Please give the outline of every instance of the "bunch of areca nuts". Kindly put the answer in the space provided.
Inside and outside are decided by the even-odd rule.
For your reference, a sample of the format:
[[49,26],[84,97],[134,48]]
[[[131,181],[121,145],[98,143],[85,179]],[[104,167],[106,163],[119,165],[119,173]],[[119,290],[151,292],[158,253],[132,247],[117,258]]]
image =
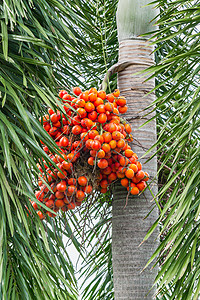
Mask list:
[[[88,195],[96,191],[103,194],[107,192],[112,184],[118,180],[120,180],[122,186],[126,188],[129,193],[133,195],[137,195],[146,188],[149,177],[148,173],[144,172],[136,154],[131,149],[129,142],[133,141],[131,126],[120,116],[127,112],[126,100],[120,93],[118,89],[108,95],[104,90],[98,91],[95,87],[83,92],[78,86],[73,89],[73,96],[63,89],[59,93],[59,98],[65,112],[55,111],[49,108],[47,114],[43,116],[40,120],[44,128],[56,143],[59,149],[59,153],[52,153],[44,143],[42,147],[53,163],[48,165],[43,158],[38,166],[39,171],[38,184],[39,188],[35,193],[36,198],[50,209],[56,213],[59,209],[66,211],[81,205]],[[40,206],[38,203],[31,201],[34,208],[41,219],[45,218],[46,214],[53,218],[56,215]],[[46,182],[50,188],[44,183]]]

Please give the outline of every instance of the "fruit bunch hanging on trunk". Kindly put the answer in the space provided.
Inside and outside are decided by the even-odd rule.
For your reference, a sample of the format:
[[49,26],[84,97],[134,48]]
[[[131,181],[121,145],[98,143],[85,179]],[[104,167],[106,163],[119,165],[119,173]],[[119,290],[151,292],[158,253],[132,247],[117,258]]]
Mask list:
[[[47,146],[43,145],[43,149],[57,166],[49,165],[42,158],[42,162],[38,167],[40,172],[38,183],[40,189],[34,193],[37,199],[55,212],[60,209],[66,211],[80,205],[87,195],[95,191],[99,191],[99,193],[106,193],[112,183],[120,179],[122,187],[126,187],[128,192],[133,195],[137,195],[146,188],[146,182],[149,178],[148,174],[142,170],[142,166],[138,159],[137,155],[132,151],[129,144],[133,139],[130,125],[120,115],[126,113],[127,109],[125,98],[120,96],[119,90],[116,90],[112,93],[106,95],[105,91],[97,91],[94,87],[87,91],[82,92],[80,88],[76,86],[73,90],[75,97],[70,95],[67,91],[63,90],[59,93],[65,113],[58,110],[54,111],[49,107],[48,113],[40,120],[44,128],[56,143],[60,150],[60,154],[51,153]],[[47,213],[50,217],[56,215],[45,210],[33,201],[32,204],[42,220]],[[50,185],[51,191],[44,183],[44,181]]]

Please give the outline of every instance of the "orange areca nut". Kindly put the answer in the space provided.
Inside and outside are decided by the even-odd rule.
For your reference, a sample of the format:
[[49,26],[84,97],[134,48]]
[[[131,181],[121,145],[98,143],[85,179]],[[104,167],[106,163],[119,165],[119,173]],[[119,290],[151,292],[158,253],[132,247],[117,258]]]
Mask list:
[[131,190],[130,194],[131,193],[133,195],[138,195],[139,194],[139,190],[138,187],[132,187]]
[[86,186],[87,184],[87,178],[83,176],[82,176],[78,178],[78,182],[80,186]]
[[106,97],[107,100],[112,103],[114,102],[114,98],[115,99],[113,94],[108,94]]
[[144,180],[140,181],[137,185],[138,189],[140,190],[138,191],[143,191],[147,186],[146,182]]
[[[64,213],[81,205],[86,196],[94,191],[104,194],[110,191],[110,186],[118,181],[133,195],[137,195],[146,189],[149,178],[149,174],[143,171],[137,155],[132,150],[129,144],[133,139],[131,134],[132,128],[121,115],[127,111],[127,102],[125,98],[120,95],[120,91],[117,89],[112,93],[106,95],[106,91],[99,91],[94,87],[82,92],[81,87],[73,87],[73,94],[65,90],[59,92],[59,98],[63,107],[65,114],[61,111],[48,108],[48,113],[39,119],[44,129],[56,143],[60,151],[55,153],[50,152],[49,148],[41,141],[44,152],[53,161],[49,166],[42,157],[41,162],[37,165],[39,170],[38,181],[38,189],[35,193],[36,198],[45,205],[56,213],[61,209]],[[46,215],[52,217],[57,216],[51,213],[39,206],[36,202],[32,201],[32,206],[36,211],[42,221]],[[50,185],[51,191],[44,183],[45,181]]]
[[108,161],[106,159],[102,158],[103,159],[100,159],[98,163],[98,167],[101,169],[105,169],[108,165]]
[[123,178],[122,180],[121,178],[121,185],[124,187],[128,187],[129,186],[129,182],[127,178]]
[[115,89],[115,92],[114,90],[113,94],[115,97],[119,97],[120,93],[119,89]]
[[123,97],[119,97],[116,101],[116,103],[117,105],[122,107],[126,105],[126,99]]
[[132,169],[128,169],[125,173],[126,177],[130,179],[132,179],[134,176],[134,171]]
[[145,177],[145,173],[141,170],[139,170],[136,174],[136,178],[141,180]]
[[100,149],[97,154],[97,157],[100,158],[104,158],[105,157],[105,153],[104,150]]
[[129,158],[132,157],[132,156],[134,152],[130,149],[126,149],[125,152],[125,156]]
[[105,91],[101,90],[103,91],[99,91],[97,95],[99,95],[97,96],[103,100],[107,99],[106,98],[106,94]]
[[73,93],[77,96],[79,96],[80,95],[82,91],[81,91],[80,87],[74,87],[73,89]]

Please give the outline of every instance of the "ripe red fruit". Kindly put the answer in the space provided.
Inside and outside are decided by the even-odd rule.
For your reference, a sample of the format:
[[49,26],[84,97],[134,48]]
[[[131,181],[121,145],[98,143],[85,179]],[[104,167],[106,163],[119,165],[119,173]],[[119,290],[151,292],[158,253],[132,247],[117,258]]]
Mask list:
[[82,130],[81,126],[77,125],[76,125],[72,127],[72,133],[75,135],[79,135],[82,131]]
[[108,127],[108,131],[112,133],[113,132],[117,130],[117,125],[114,123],[109,123]]
[[99,132],[96,130],[92,130],[90,131],[89,131],[88,135],[90,139],[94,139],[98,134],[99,136]]
[[41,211],[38,211],[37,213],[39,217],[41,220],[45,218],[45,217]]
[[132,187],[131,192],[129,192],[133,195],[138,195],[139,193],[139,189],[136,187]]
[[68,125],[66,125],[62,128],[62,132],[67,135],[70,133],[70,129]]
[[86,102],[85,106],[85,110],[88,112],[91,112],[95,110],[95,108],[94,104],[90,102]]
[[77,201],[82,201],[85,197],[85,193],[83,191],[79,190],[76,192],[76,195]]
[[123,114],[127,112],[128,108],[127,106],[122,106],[124,107],[119,107],[118,109],[119,113]]
[[[83,108],[79,107],[77,110],[78,114],[79,114],[80,118],[85,118],[87,115],[86,110]],[[74,125],[79,125],[77,123],[75,124],[73,121]]]
[[120,156],[119,162],[121,166],[125,166],[128,165],[129,162],[127,158],[121,157]]
[[64,161],[62,163],[62,168],[63,168],[68,171],[72,169],[73,166],[72,163]]
[[50,119],[52,123],[57,123],[59,119],[58,115],[55,113],[51,115]]
[[103,91],[99,91],[97,95],[97,96],[103,100],[107,99],[106,98],[106,95],[105,91],[101,90]]
[[85,100],[81,99],[79,99],[76,103],[77,106],[80,107],[84,108],[85,104]]
[[59,97],[62,98],[63,98],[64,95],[68,93],[67,92],[66,90],[61,90],[59,93]]
[[105,109],[108,113],[109,112],[113,111],[114,107],[114,105],[112,103],[108,102],[106,102],[105,105]]
[[47,130],[47,132],[51,129],[51,125],[48,123],[44,125],[43,126],[46,132]]
[[121,133],[119,131],[116,131],[112,132],[112,138],[115,140],[120,140],[121,138]]
[[58,129],[61,125],[60,121],[57,122],[53,124],[55,128],[56,126]]
[[132,156],[134,152],[130,149],[126,149],[125,152],[125,156],[129,158],[132,157]]
[[60,146],[63,147],[67,147],[69,143],[69,142],[68,138],[64,137],[63,136],[60,140]]
[[141,170],[139,170],[136,174],[136,178],[141,180],[145,177],[145,173]]
[[56,186],[58,191],[60,192],[64,192],[65,191],[67,187],[66,184],[62,183],[58,183],[57,186]]
[[119,97],[120,93],[119,89],[115,89],[114,93],[112,94],[116,97]]
[[96,111],[93,111],[88,114],[88,118],[93,121],[95,121],[97,117],[98,116]]
[[99,141],[95,140],[93,141],[92,141],[91,145],[92,149],[97,151],[101,149],[101,143]]
[[57,173],[57,176],[61,179],[65,179],[67,175],[67,172],[63,170],[62,169],[62,173],[60,172]]
[[135,174],[138,170],[138,168],[136,164],[130,164],[129,167],[130,170],[131,168],[134,172]]
[[55,193],[55,197],[58,199],[63,199],[64,197],[64,193],[63,193],[59,191],[58,191]]
[[74,87],[73,89],[73,93],[77,96],[79,96],[82,92],[83,91],[79,88],[81,87]]
[[107,188],[108,186],[108,181],[105,179],[104,179],[100,182],[100,186],[103,188]]
[[113,103],[115,98],[114,99],[114,95],[112,94],[108,94],[106,97],[109,102]]
[[96,111],[99,113],[105,113],[106,112],[105,105],[103,104],[101,104],[96,107]]
[[116,173],[113,172],[109,174],[108,177],[109,182],[111,182],[117,179],[117,177]]
[[124,107],[126,104],[126,99],[123,97],[121,97],[117,99],[116,102],[118,106]]
[[104,139],[102,135],[96,135],[94,139],[95,140],[99,141],[101,144],[104,142]]
[[89,129],[93,127],[94,125],[93,121],[88,118],[86,118],[85,123],[87,128]]
[[92,139],[88,139],[85,144],[85,145],[87,149],[91,149],[92,147],[93,140]]
[[101,147],[104,152],[106,153],[110,152],[111,147],[110,146],[108,143],[104,143]]
[[102,194],[105,194],[107,192],[107,188],[103,188],[100,190]]
[[90,154],[92,157],[96,157],[97,153],[97,151],[95,150],[90,150]]
[[87,91],[80,94],[80,98],[86,100],[84,101],[88,101],[88,92]]
[[71,95],[70,95],[67,93],[61,98],[66,101],[63,102],[70,102],[72,99]]
[[94,166],[94,159],[95,161],[94,157],[89,157],[88,160],[88,164],[92,166]]
[[[88,133],[89,132],[82,132],[80,136],[82,142],[84,140],[85,143],[89,138]],[[82,129],[82,131],[83,131],[83,130]]]
[[125,124],[125,129],[128,134],[130,134],[132,130],[130,125],[129,124]]
[[123,178],[122,180],[121,178],[121,185],[125,187],[128,187],[129,186],[129,182],[127,178]]
[[76,187],[73,185],[69,185],[67,191],[67,195],[70,196],[76,192]]
[[91,102],[95,102],[97,99],[97,92],[93,92],[89,91],[89,96],[88,97]]
[[47,207],[52,208],[54,204],[54,201],[52,200],[48,200],[45,204]]
[[127,169],[129,170],[126,170],[125,174],[127,178],[132,179],[134,176],[134,171],[131,169]]
[[106,159],[102,158],[103,159],[100,159],[98,163],[98,167],[101,169],[106,169],[104,168],[108,167],[108,161]]
[[143,191],[147,186],[146,182],[143,180],[137,184],[138,189],[141,191]]
[[111,149],[115,149],[117,145],[117,142],[115,140],[111,140],[109,143],[109,144],[111,148]]
[[59,208],[61,208],[65,205],[64,201],[59,199],[60,200],[56,200],[55,202],[55,206]]
[[112,170],[110,166],[106,167],[105,169],[103,169],[102,173],[106,175],[107,175],[111,174]]
[[52,127],[49,131],[49,133],[51,136],[55,136],[58,132],[58,129],[56,127]]
[[105,153],[104,150],[100,149],[97,154],[97,157],[100,158],[104,158],[105,157]]
[[85,187],[84,186],[83,190],[85,193],[90,194],[91,193],[93,188],[91,187],[93,186],[89,185]]
[[84,176],[82,176],[78,178],[78,182],[80,186],[86,186],[87,184],[87,178]]
[[104,104],[104,102],[101,98],[97,98],[97,99],[94,103],[95,107],[100,106],[98,105]]
[[72,177],[73,178],[68,179],[68,185],[76,185],[76,179]]
[[142,168],[142,164],[138,161],[135,162],[135,163],[138,168],[138,170],[139,172]]
[[121,139],[117,141],[117,147],[120,148],[124,148],[125,144],[125,143],[124,139]]
[[109,143],[112,139],[112,136],[110,132],[105,132],[104,131],[103,136],[105,143]]
[[102,124],[106,123],[107,119],[107,117],[105,113],[101,113],[98,117],[98,121],[101,125]]

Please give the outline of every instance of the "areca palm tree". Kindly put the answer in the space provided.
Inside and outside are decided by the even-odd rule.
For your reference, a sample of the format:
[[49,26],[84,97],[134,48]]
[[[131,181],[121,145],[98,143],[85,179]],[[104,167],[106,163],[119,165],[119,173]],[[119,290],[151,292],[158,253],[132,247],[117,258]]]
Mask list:
[[[47,106],[55,107],[57,101],[56,96],[59,88],[69,88],[78,84],[85,87],[100,84],[107,70],[118,61],[118,46],[115,14],[117,9],[117,1],[32,1],[12,1],[2,1],[0,5],[1,13],[1,83],[0,87],[2,99],[1,120],[1,165],[0,176],[1,192],[0,197],[1,213],[1,266],[0,270],[2,298],[31,299],[73,299],[77,297],[76,281],[73,268],[61,236],[72,236],[69,220],[76,226],[76,232],[81,234],[78,226],[81,221],[70,215],[57,217],[56,221],[42,224],[32,210],[28,199],[34,199],[33,192],[37,175],[36,164],[44,154],[41,149],[40,139],[53,151],[57,151],[56,146],[42,128],[37,120]],[[156,78],[156,98],[151,109],[156,113],[151,117],[157,120],[158,140],[152,147],[158,157],[159,203],[160,215],[148,233],[145,239],[149,237],[159,224],[161,231],[161,242],[149,262],[156,258],[160,266],[156,281],[159,287],[157,296],[163,299],[197,299],[200,290],[198,265],[199,259],[199,179],[199,152],[198,148],[199,134],[199,106],[198,101],[199,61],[198,30],[197,25],[199,21],[199,3],[194,1],[166,0],[153,3],[160,9],[159,30],[154,36],[156,47],[156,66],[149,69],[149,75]],[[86,231],[84,237],[90,245],[95,245],[95,250],[88,254],[86,261],[86,278],[94,274],[92,281],[85,290],[83,297],[87,299],[113,299],[113,281],[111,241],[111,208],[101,199],[88,208],[83,206],[82,215],[88,216],[88,210],[95,210],[90,214],[97,220],[94,226]],[[107,89],[116,88],[116,77],[112,76]],[[79,249],[78,233],[73,239],[75,246]],[[131,74],[136,72],[130,66]],[[102,236],[102,241],[94,238]]]

